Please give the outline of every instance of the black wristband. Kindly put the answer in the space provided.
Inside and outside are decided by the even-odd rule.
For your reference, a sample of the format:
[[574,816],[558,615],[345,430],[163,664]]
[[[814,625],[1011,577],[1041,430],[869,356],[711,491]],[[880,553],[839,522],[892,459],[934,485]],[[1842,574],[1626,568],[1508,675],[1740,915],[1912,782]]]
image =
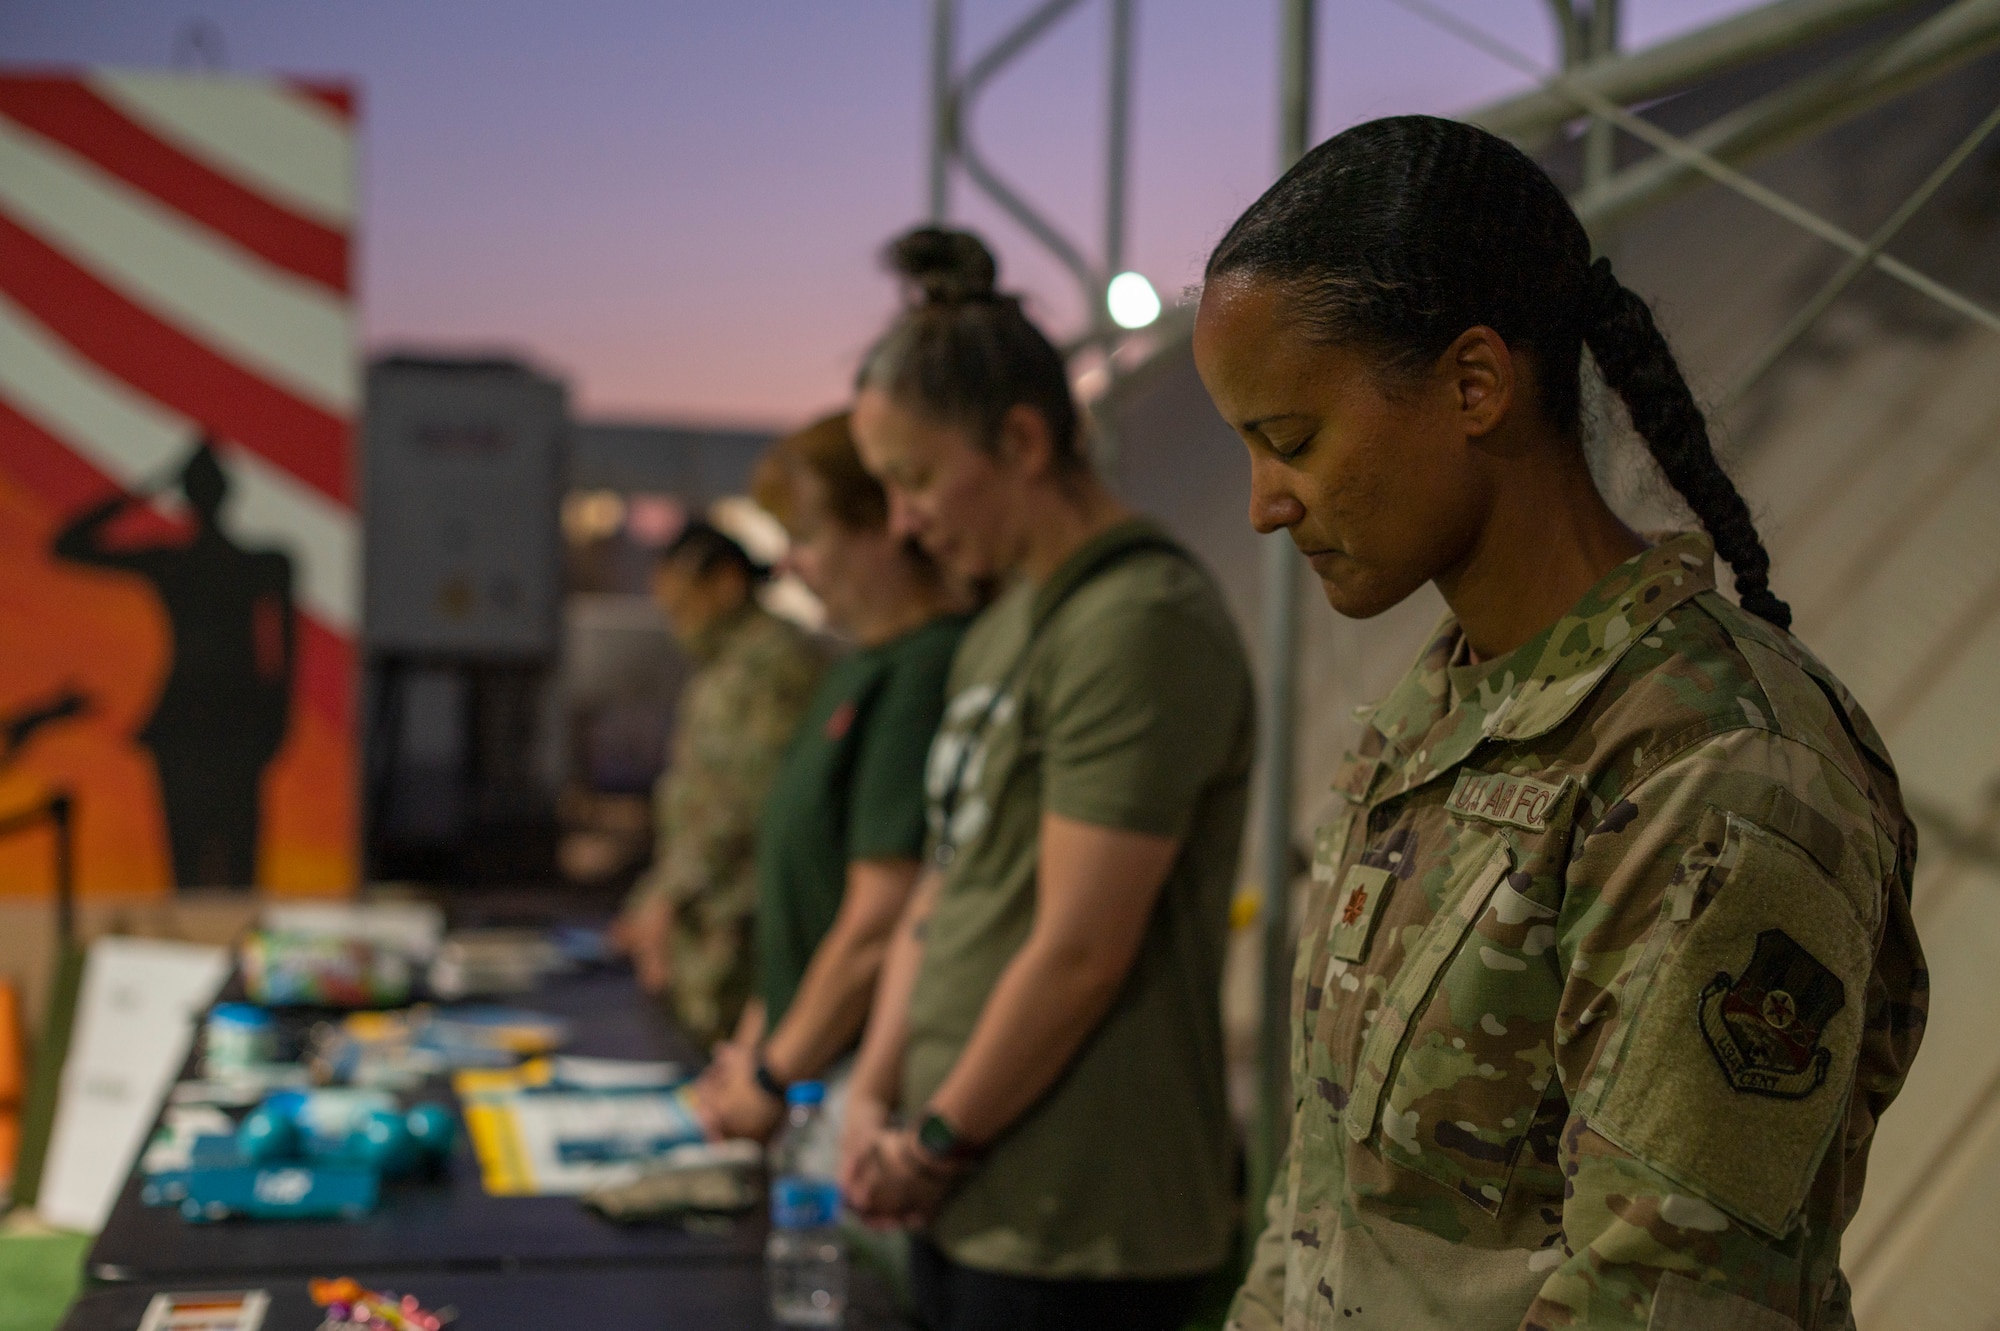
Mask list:
[[926,1154],[943,1164],[954,1166],[966,1166],[977,1162],[984,1153],[984,1148],[969,1142],[959,1135],[944,1117],[934,1110],[927,1110],[915,1134],[918,1146]]
[[772,1073],[763,1058],[759,1056],[756,1061],[753,1076],[759,1088],[772,1098],[782,1101],[786,1098],[787,1086]]

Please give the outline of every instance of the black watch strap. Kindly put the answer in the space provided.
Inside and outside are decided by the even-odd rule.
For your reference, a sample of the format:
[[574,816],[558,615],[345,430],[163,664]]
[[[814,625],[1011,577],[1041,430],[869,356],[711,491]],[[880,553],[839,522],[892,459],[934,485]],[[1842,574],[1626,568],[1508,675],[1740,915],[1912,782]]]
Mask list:
[[919,1125],[916,1135],[918,1145],[933,1158],[953,1164],[969,1164],[977,1161],[983,1153],[983,1149],[963,1139],[942,1115],[933,1110],[927,1110]]
[[759,1055],[754,1068],[754,1078],[760,1089],[773,1098],[784,1101],[788,1087],[774,1075],[763,1058]]

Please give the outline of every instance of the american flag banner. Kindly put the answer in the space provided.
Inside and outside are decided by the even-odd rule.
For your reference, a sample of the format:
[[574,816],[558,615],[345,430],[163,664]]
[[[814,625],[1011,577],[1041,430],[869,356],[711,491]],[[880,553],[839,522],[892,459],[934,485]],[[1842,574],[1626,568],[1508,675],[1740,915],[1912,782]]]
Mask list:
[[[351,300],[355,105],[346,87],[277,79],[92,72],[0,74],[0,834],[12,815],[68,798],[77,886],[85,893],[156,894],[187,886],[257,886],[276,892],[327,892],[351,887],[358,873],[353,713],[360,558],[352,447],[359,389]],[[53,859],[46,833],[21,817],[0,841],[0,895],[47,892]]]

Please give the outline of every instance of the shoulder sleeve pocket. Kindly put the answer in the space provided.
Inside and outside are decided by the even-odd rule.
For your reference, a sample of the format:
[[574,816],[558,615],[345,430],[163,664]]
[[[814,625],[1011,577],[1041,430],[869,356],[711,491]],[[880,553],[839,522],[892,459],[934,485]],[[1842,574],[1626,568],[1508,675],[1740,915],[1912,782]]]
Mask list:
[[1872,944],[1840,884],[1795,843],[1731,813],[1721,849],[1693,894],[1707,900],[1687,924],[1661,923],[1675,930],[1655,977],[1633,1000],[1617,1069],[1591,1121],[1602,1134],[1671,1179],[1768,1235],[1781,1238],[1793,1228],[1810,1183],[1846,1106],[1859,1047]]

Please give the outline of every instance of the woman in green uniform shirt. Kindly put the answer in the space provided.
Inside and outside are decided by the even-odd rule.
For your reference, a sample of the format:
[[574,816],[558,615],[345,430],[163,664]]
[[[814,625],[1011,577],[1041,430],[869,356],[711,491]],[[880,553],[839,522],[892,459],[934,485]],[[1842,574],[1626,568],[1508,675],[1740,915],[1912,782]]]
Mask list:
[[1206,1276],[1225,1260],[1231,1217],[1230,1127],[1224,1094],[1218,987],[1251,758],[1253,711],[1245,654],[1213,580],[1157,528],[1125,511],[1088,466],[1061,355],[995,282],[992,257],[967,234],[918,230],[891,251],[914,300],[865,360],[855,407],[856,442],[891,493],[894,521],[959,575],[1008,583],[961,645],[929,771],[934,857],[893,945],[853,1079],[842,1170],[850,1205],[867,1219],[915,1225],[910,1274],[918,1311],[931,1331],[1087,1327],[1178,1328]]
[[715,1135],[764,1140],[780,1122],[788,1082],[821,1078],[853,1047],[865,1018],[887,942],[917,876],[925,835],[923,791],[924,760],[942,713],[946,672],[968,620],[959,610],[964,602],[922,550],[887,530],[887,503],[881,485],[860,466],[844,414],[825,418],[773,446],[756,497],[783,521],[793,539],[786,563],[822,601],[831,626],[856,646],[831,666],[809,704],[764,807],[757,842],[758,999],[747,1008],[733,1041],[720,1047],[698,1088],[698,1108]]
[[[1412,116],[1359,125],[1314,149],[1233,226],[1210,259],[1193,345],[1204,384],[1250,450],[1253,525],[1290,534],[1341,614],[1367,618],[1432,581],[1451,608],[1405,679],[1375,708],[1336,783],[1340,806],[1319,833],[1292,997],[1294,1111],[1288,1163],[1268,1201],[1268,1227],[1231,1317],[1236,1328],[1693,1331],[1852,1327],[1839,1238],[1858,1202],[1875,1123],[1902,1083],[1923,1030],[1926,976],[1908,905],[1916,841],[1882,740],[1840,683],[1793,636],[1750,513],[1712,454],[1703,419],[1645,303],[1618,282],[1547,175],[1513,146],[1465,124]],[[1584,347],[1703,530],[1640,538],[1599,497],[1581,445],[1579,366]],[[1732,566],[1737,602],[1717,590],[1715,554]]]

